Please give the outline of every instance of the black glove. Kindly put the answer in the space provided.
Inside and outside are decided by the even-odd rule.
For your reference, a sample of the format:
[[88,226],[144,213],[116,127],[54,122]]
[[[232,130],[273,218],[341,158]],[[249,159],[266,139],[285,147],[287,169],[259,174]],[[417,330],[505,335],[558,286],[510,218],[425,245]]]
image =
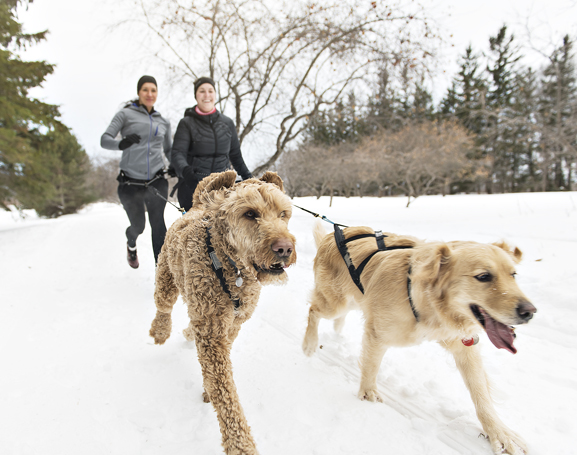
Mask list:
[[199,181],[198,177],[195,173],[192,167],[193,166],[186,166],[183,170],[183,176],[186,184],[191,188],[195,188]]
[[167,169],[166,174],[170,177],[177,177],[176,171],[172,166]]
[[120,150],[124,150],[132,145],[136,143],[139,143],[141,139],[141,136],[137,134],[130,134],[121,140],[119,144],[119,148]]

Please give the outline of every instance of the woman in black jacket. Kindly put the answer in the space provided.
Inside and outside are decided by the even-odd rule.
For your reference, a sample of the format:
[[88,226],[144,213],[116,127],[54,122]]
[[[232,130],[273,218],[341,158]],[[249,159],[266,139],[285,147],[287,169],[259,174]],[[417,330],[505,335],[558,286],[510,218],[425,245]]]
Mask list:
[[194,82],[196,106],[186,109],[184,118],[179,122],[173,141],[171,163],[180,179],[178,189],[178,199],[181,207],[188,211],[192,205],[192,196],[199,181],[214,172],[221,172],[227,170],[230,162],[244,180],[253,177],[243,159],[237,133],[232,120],[219,112],[215,109],[216,94],[214,81],[207,77],[203,77]]

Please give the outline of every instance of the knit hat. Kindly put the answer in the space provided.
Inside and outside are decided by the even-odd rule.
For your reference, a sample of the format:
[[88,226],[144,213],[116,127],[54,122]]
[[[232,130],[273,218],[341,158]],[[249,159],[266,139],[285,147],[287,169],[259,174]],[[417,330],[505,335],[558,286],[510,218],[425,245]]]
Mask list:
[[194,84],[194,89],[195,97],[197,91],[200,86],[206,83],[208,83],[212,85],[215,90],[216,90],[215,83],[213,79],[209,77],[201,77],[195,81]]
[[151,76],[145,75],[139,79],[139,80],[137,84],[137,94],[145,83],[153,83],[156,87],[157,85],[157,83],[155,78]]

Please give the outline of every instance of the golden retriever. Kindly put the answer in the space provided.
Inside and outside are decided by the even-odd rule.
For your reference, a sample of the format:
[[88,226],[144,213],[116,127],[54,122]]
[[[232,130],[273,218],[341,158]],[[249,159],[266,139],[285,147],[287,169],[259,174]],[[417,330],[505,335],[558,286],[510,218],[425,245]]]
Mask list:
[[[332,234],[327,235],[318,221],[313,232],[318,250],[314,262],[315,286],[312,295],[307,328],[303,343],[304,354],[311,356],[318,345],[318,326],[320,318],[335,319],[335,330],[341,329],[348,310],[360,307],[365,317],[365,324],[361,357],[361,383],[358,395],[361,400],[382,401],[377,389],[376,378],[383,357],[388,347],[412,346],[427,340],[435,340],[452,354],[472,398],[478,417],[495,453],[518,453],[526,450],[525,442],[499,419],[493,405],[488,381],[478,349],[473,343],[478,330],[485,330],[492,343],[515,354],[513,325],[528,323],[536,310],[519,288],[515,280],[515,264],[520,261],[522,254],[518,248],[511,249],[506,243],[486,244],[464,241],[442,243],[424,242],[412,237],[385,233],[383,239],[388,250],[378,252],[369,260],[360,277],[360,288],[353,282],[349,270]],[[344,229],[344,238],[360,237],[345,244],[355,269],[378,248],[375,237],[361,237],[375,232],[369,227],[351,227]]]

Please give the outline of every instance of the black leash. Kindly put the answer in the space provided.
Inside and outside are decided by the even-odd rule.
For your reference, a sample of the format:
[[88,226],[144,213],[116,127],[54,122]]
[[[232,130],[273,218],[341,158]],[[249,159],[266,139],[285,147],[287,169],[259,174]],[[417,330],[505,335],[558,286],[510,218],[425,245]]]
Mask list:
[[[227,294],[234,304],[235,309],[239,308],[242,302],[238,299],[233,299],[229,288],[224,277],[222,264],[218,258],[210,240],[211,239],[209,229],[207,226],[206,231],[206,244],[209,256],[211,260],[212,267],[220,282],[223,291]],[[236,284],[239,288],[242,284],[242,278],[240,277],[240,273],[237,268],[233,261],[229,259],[229,260],[235,269],[238,275]]]
[[[164,178],[165,171],[161,173],[157,173],[155,177],[149,181],[143,180],[132,179],[125,174],[121,170],[121,174],[123,178],[122,184],[137,186],[142,186],[146,189],[150,189],[154,194],[162,199],[177,209],[182,215],[186,214],[186,210],[176,205],[163,196],[155,187],[151,186],[152,183],[161,178]],[[173,195],[176,189],[176,185],[170,195],[171,196]]]

